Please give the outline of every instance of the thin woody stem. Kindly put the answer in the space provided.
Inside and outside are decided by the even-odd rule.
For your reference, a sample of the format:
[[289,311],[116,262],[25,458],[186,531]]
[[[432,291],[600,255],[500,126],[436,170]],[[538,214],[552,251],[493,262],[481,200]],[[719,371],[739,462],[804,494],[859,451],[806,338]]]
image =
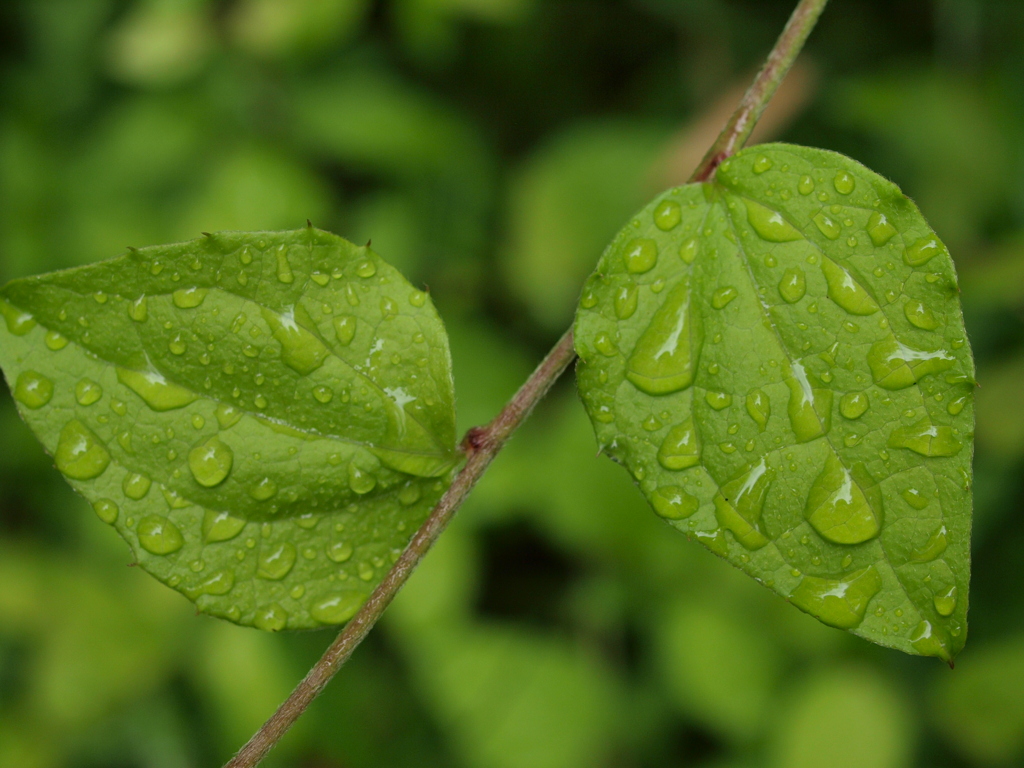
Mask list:
[[453,482],[392,568],[363,605],[288,698],[226,766],[226,768],[251,768],[257,765],[323,689],[376,623],[422,559],[441,534],[496,455],[575,357],[571,330],[564,335],[514,396],[488,425],[471,429],[462,443],[468,459]]
[[762,68],[718,137],[691,176],[689,182],[703,182],[711,178],[720,163],[738,151],[750,136],[761,115],[797,57],[828,1],[824,0],[800,0]]
[[[568,330],[516,394],[488,425],[471,429],[461,445],[468,459],[453,482],[387,575],[287,699],[224,768],[255,768],[320,693],[373,627],[445,528],[497,454],[575,357],[572,331]],[[719,164],[741,148],[800,51],[828,0],[800,0],[761,71],[715,142],[691,177],[690,182],[705,181],[711,177]]]

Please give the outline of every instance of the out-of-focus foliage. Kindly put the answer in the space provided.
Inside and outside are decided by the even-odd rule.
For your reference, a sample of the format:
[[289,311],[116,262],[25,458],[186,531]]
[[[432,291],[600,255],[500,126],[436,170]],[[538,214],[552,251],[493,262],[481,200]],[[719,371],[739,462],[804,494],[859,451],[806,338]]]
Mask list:
[[[1024,17],[1024,5],[993,0],[834,0],[807,47],[820,75],[817,96],[779,139],[842,151],[892,179],[917,201],[956,260],[980,384],[970,641],[952,672],[934,660],[907,658],[819,625],[658,521],[623,473],[598,456],[592,430],[567,379],[514,439],[384,621],[266,764],[307,768],[432,767],[751,766],[982,767],[1018,765],[1024,756],[1021,473],[1024,462],[1024,279]],[[608,239],[646,199],[672,144],[712,101],[757,66],[792,9],[789,0],[10,0],[0,4],[0,281],[115,256],[127,247],[169,242],[224,228],[296,228],[306,220],[376,250],[432,293],[452,338],[460,429],[488,419],[519,384],[570,318],[580,283]],[[266,635],[193,614],[187,601],[132,567],[127,547],[65,486],[3,393],[0,402],[0,764],[30,768],[181,768],[219,764],[267,715],[330,641],[331,632]],[[650,176],[614,173],[647,157]]]

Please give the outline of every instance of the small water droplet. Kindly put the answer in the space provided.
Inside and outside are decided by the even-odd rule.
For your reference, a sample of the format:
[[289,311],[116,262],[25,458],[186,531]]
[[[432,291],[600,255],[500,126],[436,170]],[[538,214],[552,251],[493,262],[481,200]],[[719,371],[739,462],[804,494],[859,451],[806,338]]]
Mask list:
[[233,463],[233,453],[232,449],[216,437],[212,437],[194,447],[189,451],[188,461],[189,467],[196,481],[201,485],[208,488],[215,487],[224,481],[230,473]]
[[713,293],[712,298],[712,306],[716,309],[722,309],[735,299],[738,295],[737,289],[731,286],[727,286],[716,289]]
[[822,211],[813,216],[812,220],[815,224],[821,233],[831,240],[837,240],[841,234],[841,226],[834,220]]
[[953,614],[956,607],[957,601],[957,590],[956,586],[951,586],[944,592],[940,594],[936,594],[933,599],[933,603],[936,611],[940,616],[947,617]]
[[365,278],[369,278],[375,275],[377,270],[375,263],[369,259],[359,264],[356,269],[356,274],[360,277]]
[[336,563],[342,563],[348,561],[352,556],[354,551],[352,545],[343,541],[338,541],[331,544],[327,549],[327,555],[330,560]]
[[263,631],[280,631],[286,628],[288,617],[287,611],[277,603],[273,603],[258,608],[254,616],[253,623],[255,627]]
[[126,497],[135,500],[141,500],[147,495],[151,487],[152,483],[151,479],[144,474],[138,473],[127,474],[122,482],[122,489]]
[[746,402],[746,411],[758,426],[760,432],[764,432],[770,417],[770,401],[767,395],[761,389],[754,389],[747,395]]
[[296,305],[293,309],[280,315],[266,308],[261,309],[262,316],[269,326],[274,337],[281,346],[281,358],[285,364],[301,375],[307,375],[318,369],[329,355],[329,351],[317,337],[303,326],[316,327],[312,320],[306,316],[300,305]]
[[699,507],[699,501],[694,497],[678,486],[660,486],[650,496],[651,504],[658,515],[667,520],[679,520],[687,518],[696,512]]
[[627,319],[635,313],[638,303],[638,286],[632,281],[630,281],[619,287],[615,294],[614,303],[616,316],[621,320]]
[[656,208],[653,216],[655,225],[662,231],[670,231],[680,223],[682,214],[681,207],[677,202],[670,200],[663,200]]
[[845,171],[838,171],[833,180],[833,185],[837,192],[844,195],[850,194],[855,189],[855,180],[852,175]]
[[844,418],[852,420],[856,419],[863,415],[868,409],[870,404],[867,394],[863,392],[851,392],[843,395],[840,401],[840,413]]
[[668,470],[681,470],[697,465],[700,460],[700,448],[697,435],[692,418],[688,418],[683,422],[670,429],[666,435],[659,449],[657,456],[659,463]]
[[333,390],[329,387],[322,385],[314,388],[313,391],[314,398],[319,402],[325,404],[331,401],[333,397]]
[[216,407],[215,415],[219,425],[223,429],[227,429],[235,425],[242,418],[242,413],[237,408],[225,403],[221,403]]
[[100,476],[110,464],[110,454],[99,438],[80,421],[76,419],[68,422],[62,430],[54,454],[56,466],[67,477],[77,480],[89,480]]
[[846,269],[827,258],[822,258],[821,267],[828,286],[828,297],[846,311],[853,315],[864,316],[873,314],[879,310],[879,306],[863,287],[858,283]]
[[720,392],[710,390],[706,392],[705,399],[709,406],[716,410],[721,410],[732,404],[732,394]]
[[648,238],[634,238],[626,247],[623,258],[627,271],[636,274],[644,273],[653,268],[657,260],[658,250],[656,242]]
[[149,515],[142,518],[138,523],[137,532],[140,545],[149,552],[156,555],[166,555],[178,551],[184,544],[183,536],[177,526],[168,519],[158,515]]
[[937,328],[939,324],[934,315],[921,301],[911,299],[904,303],[904,313],[908,321],[916,327],[925,330],[933,330]]
[[69,344],[68,339],[55,330],[50,330],[45,333],[44,341],[47,348],[53,351],[58,351],[64,348]]
[[947,662],[951,661],[951,656],[945,642],[929,621],[923,620],[917,626],[909,638],[913,647],[922,655],[937,657]]
[[348,469],[349,487],[356,493],[361,495],[370,492],[376,485],[377,480],[373,473],[360,468],[354,462],[350,462]]
[[277,246],[276,253],[277,278],[281,283],[290,284],[294,281],[294,277],[292,271],[287,255],[287,246],[283,244]]
[[783,299],[788,303],[795,303],[805,296],[806,288],[806,279],[803,270],[798,267],[794,267],[786,269],[778,285],[778,289]]
[[394,299],[387,296],[383,296],[380,301],[380,308],[383,320],[387,320],[396,316],[398,312],[398,306]]
[[801,195],[809,195],[814,190],[815,186],[813,179],[808,175],[803,175],[799,180],[797,188]]
[[118,504],[108,499],[99,499],[92,505],[94,511],[101,521],[110,525],[116,522],[119,512]]
[[226,512],[207,510],[204,514],[202,526],[203,538],[206,543],[213,543],[227,541],[236,537],[244,528],[246,524],[245,520],[235,517]]
[[13,393],[15,399],[24,406],[33,410],[41,408],[51,401],[54,391],[54,387],[52,381],[42,374],[31,370],[24,370],[18,376]]
[[938,239],[934,236],[928,236],[918,240],[906,248],[904,255],[904,259],[908,265],[915,267],[921,266],[937,255],[944,252],[944,248]]
[[200,306],[203,302],[207,294],[207,289],[198,287],[191,287],[184,289],[180,289],[173,292],[172,297],[172,301],[176,307],[184,309],[194,308]]
[[276,483],[268,477],[265,477],[249,490],[249,495],[257,501],[265,501],[276,495],[278,489]]
[[[117,373],[118,380],[142,398],[153,411],[163,412],[184,407],[197,400],[197,395],[185,388],[166,381],[162,374],[155,371],[141,372],[118,368]],[[115,407],[112,400],[111,408]]]
[[872,213],[868,220],[866,229],[873,243],[876,247],[880,247],[890,240],[897,231],[895,227],[890,223],[887,217],[882,213],[877,211]]
[[681,245],[679,252],[680,258],[687,264],[692,264],[698,255],[699,247],[699,242],[697,238],[690,238]]
[[785,380],[790,392],[788,407],[788,414],[797,442],[805,442],[828,433],[830,426],[833,394],[831,390],[812,387],[802,364],[794,361],[791,366],[792,375]]
[[788,242],[803,239],[803,235],[777,212],[751,200],[743,199],[747,210],[749,223],[756,233],[763,239],[770,242]]
[[36,326],[36,321],[31,314],[18,309],[4,300],[0,299],[0,312],[4,317],[8,331],[15,336],[24,336]]
[[345,591],[331,596],[318,602],[311,607],[310,614],[314,620],[324,624],[339,624],[349,620],[355,615],[365,600],[365,596],[361,593],[354,591]]

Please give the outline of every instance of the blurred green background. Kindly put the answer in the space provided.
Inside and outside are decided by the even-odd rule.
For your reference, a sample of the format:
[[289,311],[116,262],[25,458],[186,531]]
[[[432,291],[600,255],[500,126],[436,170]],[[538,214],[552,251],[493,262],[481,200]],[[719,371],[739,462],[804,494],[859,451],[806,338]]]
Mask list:
[[[266,764],[297,767],[652,768],[674,766],[836,768],[1011,766],[1024,763],[1024,480],[1024,4],[1013,0],[833,0],[762,134],[845,152],[899,183],[919,204],[955,255],[980,374],[971,636],[954,672],[932,659],[903,656],[819,625],[657,520],[622,470],[601,457],[568,377],[510,445],[378,628]],[[790,0],[5,0],[0,5],[0,281],[119,255],[125,248],[192,238],[202,230],[321,227],[374,247],[432,293],[451,332],[461,429],[491,417],[569,322],[581,282],[611,236],[654,192],[684,180],[784,23]],[[271,636],[196,615],[186,600],[130,565],[127,547],[68,488],[17,416],[5,389],[0,403],[0,767],[176,768],[219,765],[264,720],[333,637],[331,632]]]

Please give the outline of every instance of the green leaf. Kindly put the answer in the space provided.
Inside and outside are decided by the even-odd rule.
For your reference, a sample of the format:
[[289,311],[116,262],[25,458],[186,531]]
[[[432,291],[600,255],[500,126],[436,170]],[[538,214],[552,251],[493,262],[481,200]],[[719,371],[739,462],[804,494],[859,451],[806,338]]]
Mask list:
[[963,325],[954,269],[948,252],[914,206],[894,185],[850,159],[827,151],[777,144],[746,149],[721,165],[713,182],[669,189],[638,214],[606,250],[583,292],[576,322],[579,388],[603,451],[626,466],[655,510],[670,523],[818,619],[883,645],[949,660],[964,644],[969,574],[974,368]]
[[413,288],[374,252],[312,227],[292,232],[216,233],[187,243],[147,248],[95,265],[12,282],[0,291],[0,360],[19,409],[68,480],[129,543],[140,566],[193,600],[201,611],[264,629],[307,628],[347,621],[369,595],[448,484],[457,460],[453,387],[447,337],[428,295]]

